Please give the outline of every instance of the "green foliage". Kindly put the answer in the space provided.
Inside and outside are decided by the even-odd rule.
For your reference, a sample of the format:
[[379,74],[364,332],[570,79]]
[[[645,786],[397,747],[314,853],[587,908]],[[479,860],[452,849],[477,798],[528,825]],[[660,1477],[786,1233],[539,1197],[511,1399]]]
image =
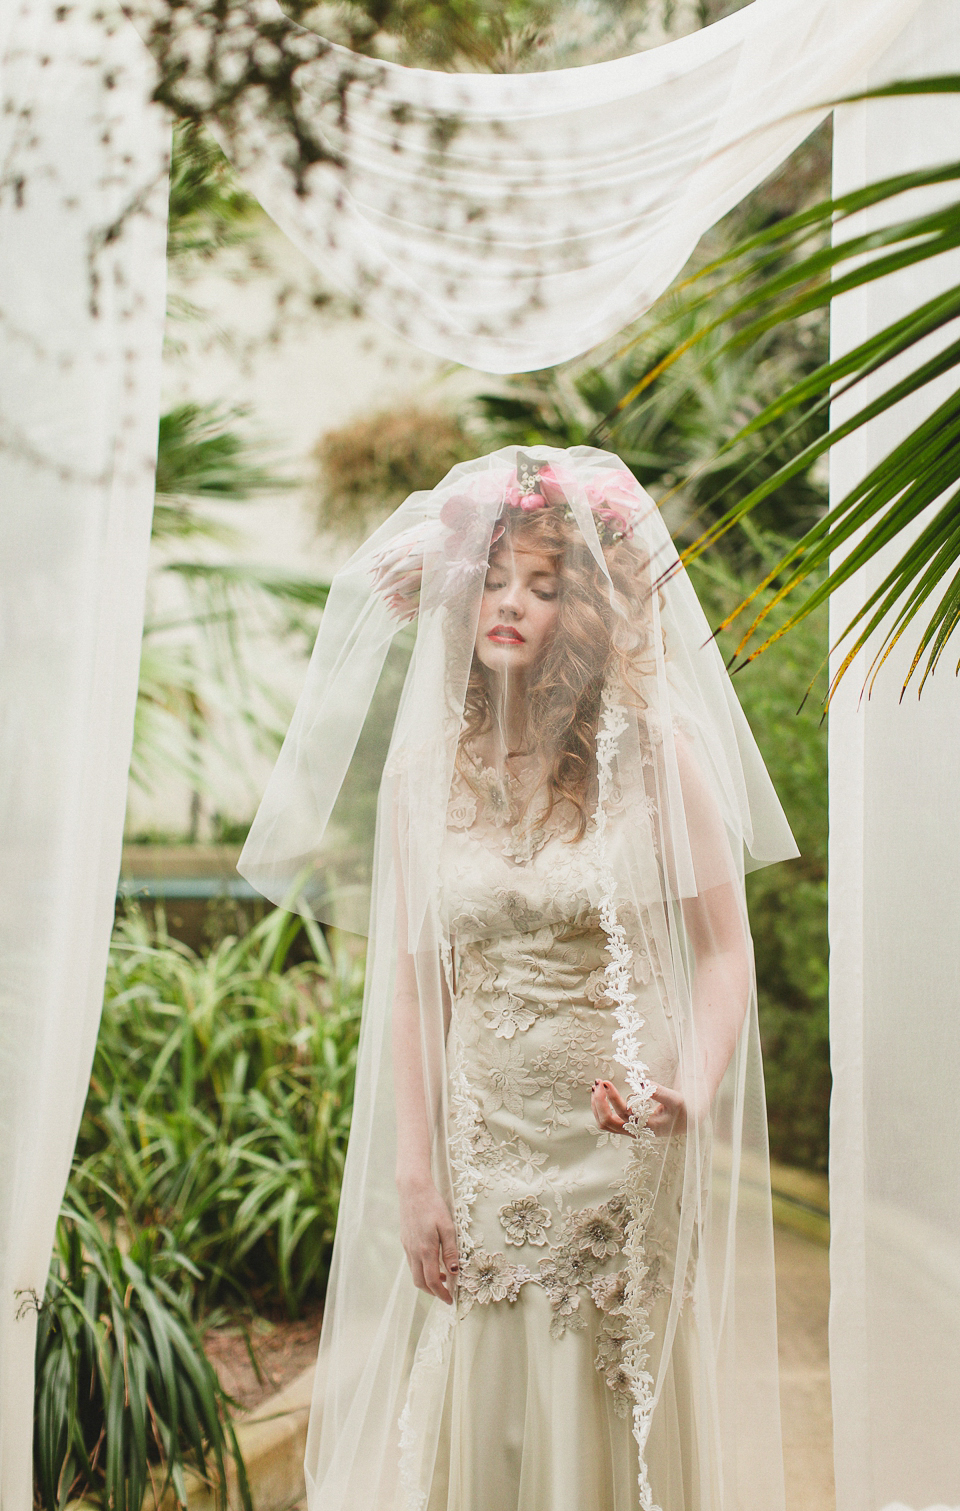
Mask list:
[[[111,952],[103,1018],[70,1188],[103,1213],[107,1223],[161,1233],[165,1244],[191,1257],[193,1302],[204,1310],[216,1304],[280,1306],[293,1317],[305,1302],[322,1294],[329,1262],[352,1104],[363,968],[346,957],[332,959],[318,926],[277,909],[242,938],[227,937],[203,959],[159,930],[155,935],[135,912],[118,926]],[[305,928],[315,958],[285,969],[290,946]]]
[[[756,961],[770,1141],[773,1155],[785,1163],[817,1170],[827,1169],[830,1079],[829,1060],[827,905],[827,734],[817,694],[802,701],[823,660],[827,631],[825,608],[817,611],[782,645],[778,655],[747,666],[735,679],[736,688],[794,832],[801,858],[762,869],[748,877],[747,890]],[[743,576],[729,568],[721,555],[713,554],[691,565],[690,573],[709,619],[722,620],[743,593]],[[730,651],[729,636],[720,638],[721,650]]]
[[137,1235],[126,1250],[105,1236],[83,1203],[75,1198],[65,1204],[58,1227],[54,1258],[38,1320],[35,1397],[35,1472],[39,1501],[45,1511],[61,1511],[71,1497],[94,1494],[112,1511],[139,1511],[151,1483],[158,1500],[169,1484],[182,1506],[187,1498],[184,1469],[191,1464],[216,1486],[219,1505],[226,1506],[226,1460],[233,1457],[243,1506],[250,1511],[249,1492],[224,1393],[202,1350],[202,1341],[175,1283],[189,1262],[148,1232]]
[[[736,651],[741,654],[763,627],[765,638],[752,655],[757,656],[826,601],[832,592],[894,540],[902,552],[838,639],[846,652],[833,687],[876,631],[881,636],[867,675],[870,685],[890,652],[921,612],[928,614],[903,689],[926,658],[919,691],[960,624],[960,395],[955,384],[944,400],[774,562],[761,583],[761,604],[748,594],[730,616],[752,612]],[[949,194],[934,210],[917,211],[900,197],[921,189],[955,185],[960,178],[960,163],[953,161],[917,172],[898,175],[800,213],[736,245],[694,280],[686,292],[688,307],[698,326],[695,342],[711,342],[725,361],[829,306],[833,298],[953,251],[960,243],[960,202]],[[790,451],[769,474],[736,499],[728,500],[693,549],[703,552],[810,469],[833,444],[960,368],[960,342],[950,331],[960,311],[960,285],[949,286],[903,314],[836,361],[822,361],[775,396],[726,443],[731,451],[786,427]],[[892,85],[869,94],[954,93],[960,90],[960,75]],[[826,434],[821,424],[829,404],[852,394],[847,418]],[[844,223],[868,211],[870,229],[849,231]],[[771,609],[789,600],[792,613],[772,623]],[[878,206],[889,206],[893,217],[880,224]],[[679,345],[667,362],[683,360],[687,350]],[[820,435],[806,433],[820,417]]]
[[[667,300],[655,322],[643,325],[613,353],[593,353],[590,362],[511,380],[505,393],[482,395],[477,402],[492,437],[502,444],[602,445],[616,451],[664,509],[674,535],[681,541],[695,539],[710,521],[781,467],[796,440],[787,425],[731,443],[747,421],[821,358],[826,348],[826,322],[813,317],[801,328],[754,345],[750,351],[726,352],[720,338],[700,341],[696,316],[678,300]],[[824,513],[825,486],[815,471],[800,469],[746,528],[725,541],[725,560],[730,564],[756,566],[763,555],[763,534],[806,528]],[[805,436],[811,441],[826,425],[823,416],[810,419]]]
[[257,202],[240,187],[229,164],[218,146],[197,121],[179,119],[174,126],[170,176],[167,257],[177,262],[193,258],[210,258],[226,247],[246,240],[261,213]]
[[213,404],[184,403],[160,416],[155,490],[157,495],[152,536],[158,540],[179,539],[199,535],[218,537],[221,528],[207,516],[197,513],[196,504],[201,500],[240,502],[289,489],[291,481],[261,463],[258,447],[233,427],[246,417],[244,410]]
[[[226,704],[261,737],[275,713],[273,734],[279,734],[286,710],[275,710],[271,689],[249,668],[250,625],[286,634],[305,619],[312,624],[328,593],[328,583],[254,563],[167,559],[162,570],[177,576],[186,588],[181,612],[161,617],[149,611],[145,622],[130,778],[141,787],[150,791],[158,774],[171,771],[187,778],[195,789],[203,785],[200,755],[201,741],[211,738],[212,712]],[[239,533],[202,506],[206,504],[240,504],[289,489],[292,481],[266,464],[261,444],[243,434],[244,411],[222,405],[184,403],[160,418],[153,542],[167,551],[179,541],[236,542]]]

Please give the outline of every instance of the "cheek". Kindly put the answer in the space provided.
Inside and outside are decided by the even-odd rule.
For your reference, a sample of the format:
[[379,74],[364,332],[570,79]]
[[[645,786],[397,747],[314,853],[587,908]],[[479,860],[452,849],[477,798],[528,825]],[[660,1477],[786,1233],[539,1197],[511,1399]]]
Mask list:
[[478,638],[491,627],[497,616],[496,604],[492,594],[485,591],[481,598],[478,621],[478,628],[477,632]]
[[550,640],[555,632],[559,616],[559,602],[555,600],[551,602],[541,602],[538,606],[538,611],[535,617],[539,647],[544,648]]

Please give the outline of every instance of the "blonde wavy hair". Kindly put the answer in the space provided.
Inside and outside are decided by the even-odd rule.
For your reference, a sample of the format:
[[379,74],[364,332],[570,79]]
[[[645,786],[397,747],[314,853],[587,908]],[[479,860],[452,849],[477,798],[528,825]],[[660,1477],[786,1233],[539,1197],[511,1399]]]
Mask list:
[[[652,624],[649,559],[638,544],[621,538],[603,547],[608,579],[564,506],[546,505],[534,509],[506,508],[497,522],[504,530],[489,551],[490,566],[506,548],[544,554],[555,560],[559,583],[559,607],[556,629],[529,683],[524,744],[543,752],[548,818],[559,803],[569,804],[575,816],[571,842],[579,841],[586,831],[596,776],[596,744],[603,687],[615,677],[641,709],[646,706],[641,683],[651,666]],[[496,723],[488,673],[474,651],[467,684],[457,764],[468,783],[471,774],[459,757]]]

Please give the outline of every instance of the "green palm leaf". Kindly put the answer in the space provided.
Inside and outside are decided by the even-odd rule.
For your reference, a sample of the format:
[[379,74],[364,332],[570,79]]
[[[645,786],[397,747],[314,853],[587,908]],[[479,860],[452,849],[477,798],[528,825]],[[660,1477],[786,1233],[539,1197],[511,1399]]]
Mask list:
[[[771,647],[892,542],[901,541],[901,554],[836,641],[844,657],[827,696],[868,642],[875,648],[868,672],[869,686],[904,633],[921,616],[921,632],[903,689],[922,666],[918,691],[934,670],[960,622],[960,395],[955,390],[789,547],[719,628],[724,629],[743,616],[746,626],[732,661],[741,666]],[[912,173],[901,174],[815,206],[748,238],[698,272],[679,292],[693,324],[692,332],[644,373],[606,416],[606,433],[617,432],[643,409],[658,382],[689,353],[702,349],[712,365],[751,349],[790,322],[828,307],[834,298],[960,247],[960,199],[954,197],[925,214],[898,214],[905,193],[960,182],[960,162],[953,161]],[[960,339],[944,339],[949,326],[960,317],[960,286],[953,284],[875,333],[839,359],[823,362],[794,381],[733,434],[709,464],[721,474],[716,489],[701,490],[701,514],[711,518],[682,555],[688,562],[703,554],[761,505],[808,472],[832,445],[960,368]],[[801,444],[731,506],[724,508],[722,462],[770,433],[799,436]],[[810,427],[839,396],[858,397],[869,377],[872,397],[829,432],[807,439]],[[960,75],[899,83],[858,96],[960,92]],[[891,210],[888,224],[843,240],[835,234],[852,217],[883,204]],[[760,636],[771,613],[786,602],[791,610],[772,633]],[[917,362],[918,344],[940,341],[939,350]]]

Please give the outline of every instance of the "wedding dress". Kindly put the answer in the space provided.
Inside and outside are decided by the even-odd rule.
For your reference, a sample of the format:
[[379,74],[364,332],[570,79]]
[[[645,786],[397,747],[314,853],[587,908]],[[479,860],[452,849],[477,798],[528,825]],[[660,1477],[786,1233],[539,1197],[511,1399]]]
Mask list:
[[[631,1140],[599,1130],[590,1106],[591,1084],[617,1075],[613,1037],[617,1025],[606,981],[607,946],[596,903],[603,881],[593,824],[579,843],[570,845],[558,823],[540,824],[535,810],[518,819],[517,783],[504,782],[492,768],[476,768],[471,786],[458,772],[451,791],[441,875],[441,908],[453,944],[448,1058],[451,1149],[461,1262],[451,1369],[441,1403],[448,1450],[437,1464],[428,1511],[486,1511],[497,1506],[535,1511],[635,1511],[639,1460],[630,1425],[633,1397],[623,1358],[627,1269],[623,1253],[630,1188]],[[666,1393],[672,1428],[648,1441],[647,1464],[654,1496],[661,1506],[698,1508],[695,1415],[683,1354],[696,1340],[692,1319],[683,1315]],[[676,1249],[676,1216],[684,1153],[674,1141],[646,1230],[647,1299],[653,1336],[664,1336],[669,1291],[667,1255]],[[677,1070],[677,1049],[658,996],[664,970],[649,917],[646,930],[633,927],[633,984],[649,1027],[648,1062],[655,1078],[668,1082]]]

